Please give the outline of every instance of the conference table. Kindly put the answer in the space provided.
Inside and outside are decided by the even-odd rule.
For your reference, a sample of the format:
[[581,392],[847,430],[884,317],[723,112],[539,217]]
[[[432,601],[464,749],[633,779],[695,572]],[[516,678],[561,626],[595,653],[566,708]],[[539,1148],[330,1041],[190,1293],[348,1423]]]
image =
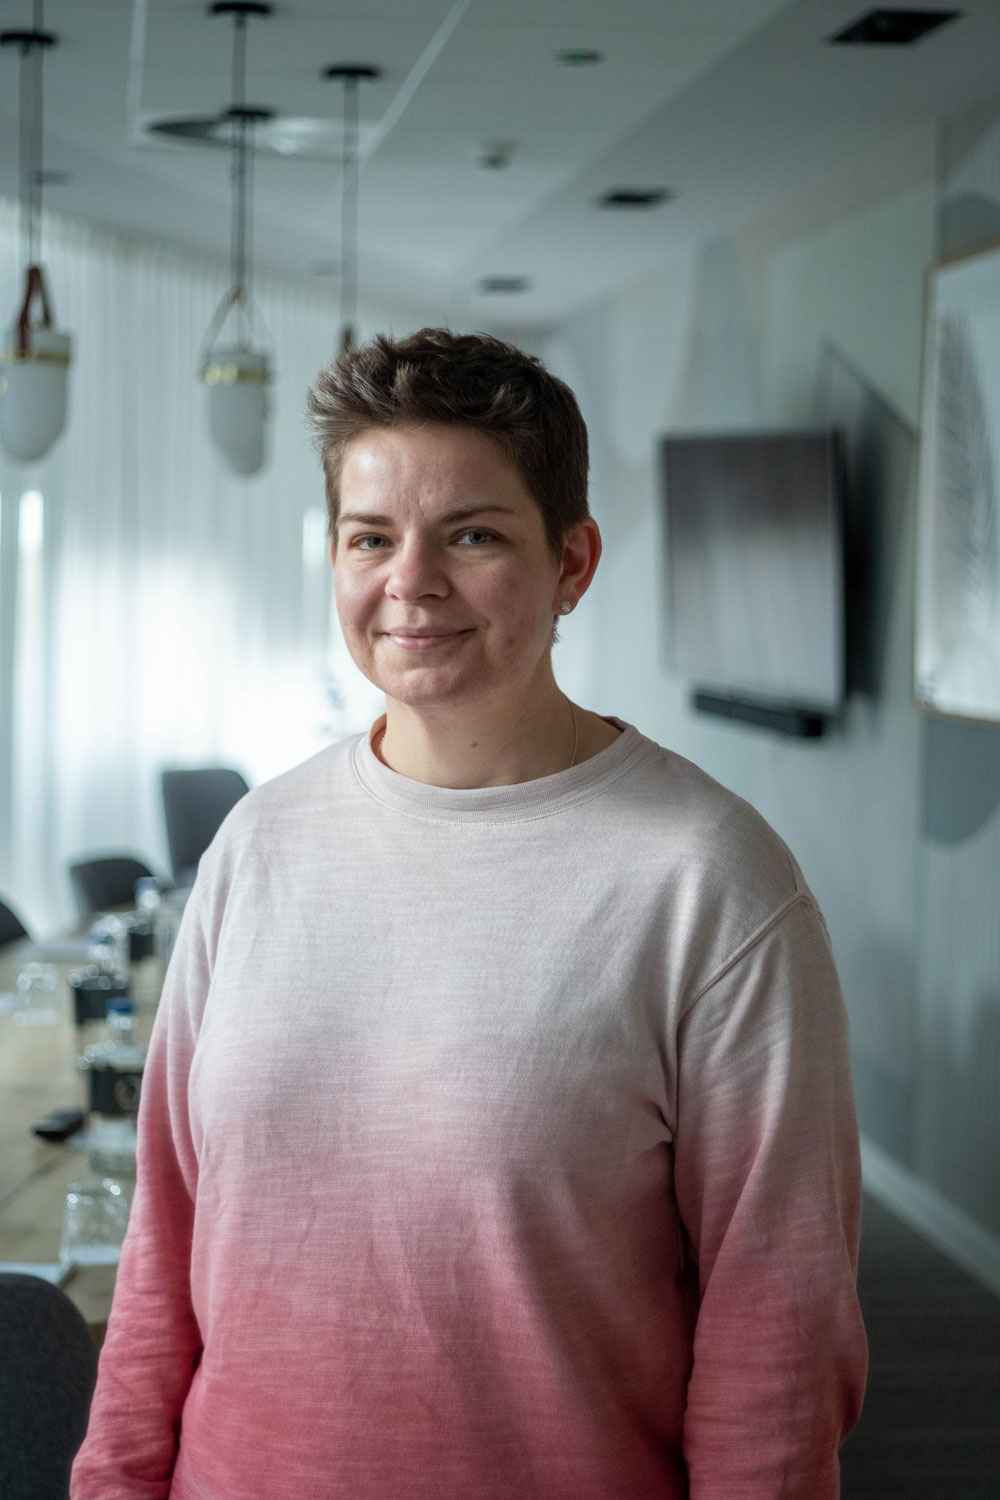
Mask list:
[[[97,1343],[102,1340],[113,1295],[116,1267],[112,1265],[78,1267],[60,1273],[59,1253],[66,1194],[70,1182],[95,1176],[82,1143],[84,1132],[55,1144],[33,1135],[30,1126],[53,1108],[77,1106],[87,1112],[88,1076],[77,1067],[85,1047],[107,1039],[107,1024],[98,1020],[76,1025],[68,975],[86,962],[86,940],[81,935],[53,945],[17,941],[0,948],[0,1264],[7,1269],[22,1269],[58,1283],[81,1311]],[[29,962],[52,963],[58,973],[54,1023],[22,1025],[9,1002],[20,971]],[[132,966],[131,992],[134,1008],[136,1041],[148,1042],[163,981],[163,962],[150,957]],[[120,1179],[128,1197],[134,1189],[134,1179]]]

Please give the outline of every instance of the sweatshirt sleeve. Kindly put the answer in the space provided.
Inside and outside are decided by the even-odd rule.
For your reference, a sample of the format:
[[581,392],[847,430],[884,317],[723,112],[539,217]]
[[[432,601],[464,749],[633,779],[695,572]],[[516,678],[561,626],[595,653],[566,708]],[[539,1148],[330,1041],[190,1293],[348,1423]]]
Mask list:
[[699,1304],[683,1432],[691,1500],[836,1500],[840,1493],[838,1447],[858,1420],[867,1371],[867,1345],[855,1288],[862,1197],[859,1149],[848,1061],[847,1020],[823,918],[810,897],[801,894],[792,899],[692,1000],[679,1027],[675,1178],[678,1208],[698,1266]]
[[138,1124],[137,1179],[86,1436],[72,1469],[70,1500],[166,1500],[170,1490],[182,1409],[201,1350],[201,1337],[189,1295],[190,1257],[198,1168],[187,1104],[188,1078],[199,1019],[209,984],[210,968],[196,886],[184,912],[151,1037],[143,1078]]

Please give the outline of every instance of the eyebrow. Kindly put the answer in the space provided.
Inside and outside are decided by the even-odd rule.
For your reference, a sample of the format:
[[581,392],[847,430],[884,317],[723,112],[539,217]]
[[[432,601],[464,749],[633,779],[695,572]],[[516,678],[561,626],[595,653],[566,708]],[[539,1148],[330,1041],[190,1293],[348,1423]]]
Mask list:
[[[448,512],[438,518],[439,524],[449,525],[485,514],[498,513],[513,515],[518,514],[513,508],[496,505],[489,506],[475,506],[456,509]],[[393,525],[392,518],[384,515],[369,513],[350,512],[341,514],[338,518],[338,526],[351,522],[366,526],[387,527]]]

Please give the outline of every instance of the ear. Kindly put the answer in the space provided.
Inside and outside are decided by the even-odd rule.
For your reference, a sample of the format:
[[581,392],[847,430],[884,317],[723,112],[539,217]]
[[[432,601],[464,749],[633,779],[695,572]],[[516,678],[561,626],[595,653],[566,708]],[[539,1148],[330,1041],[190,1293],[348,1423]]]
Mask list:
[[568,598],[575,604],[583,597],[590,585],[602,554],[602,540],[597,522],[591,517],[587,517],[574,528],[564,541],[562,564],[557,590],[557,612],[559,602]]

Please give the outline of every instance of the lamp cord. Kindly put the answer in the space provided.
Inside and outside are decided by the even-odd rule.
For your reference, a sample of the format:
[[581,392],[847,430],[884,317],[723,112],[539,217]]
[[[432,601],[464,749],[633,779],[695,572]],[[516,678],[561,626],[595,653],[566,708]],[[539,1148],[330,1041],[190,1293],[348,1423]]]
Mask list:
[[251,158],[252,150],[252,125],[245,113],[246,45],[246,15],[238,11],[234,15],[234,37],[231,98],[236,114],[232,119],[232,155],[231,172],[233,187],[231,276],[244,337],[250,337],[248,308],[251,296],[248,244],[248,226],[252,185]]
[[353,331],[357,308],[358,214],[359,176],[358,149],[358,101],[359,79],[348,74],[344,78],[344,114],[341,237],[342,244],[341,291],[342,353],[353,347]]
[[[34,156],[32,172],[32,214],[30,264],[38,264],[41,253],[41,219],[42,197],[43,143],[43,56],[44,46],[39,40],[33,48],[34,77],[32,133],[34,149]],[[33,27],[36,33],[43,32],[43,0],[34,0]]]
[[42,95],[42,53],[44,48],[40,38],[43,26],[43,0],[33,0],[33,29],[35,40],[23,42],[21,53],[19,115],[20,232],[26,272],[28,267],[38,264],[41,247],[42,137],[43,100]]

